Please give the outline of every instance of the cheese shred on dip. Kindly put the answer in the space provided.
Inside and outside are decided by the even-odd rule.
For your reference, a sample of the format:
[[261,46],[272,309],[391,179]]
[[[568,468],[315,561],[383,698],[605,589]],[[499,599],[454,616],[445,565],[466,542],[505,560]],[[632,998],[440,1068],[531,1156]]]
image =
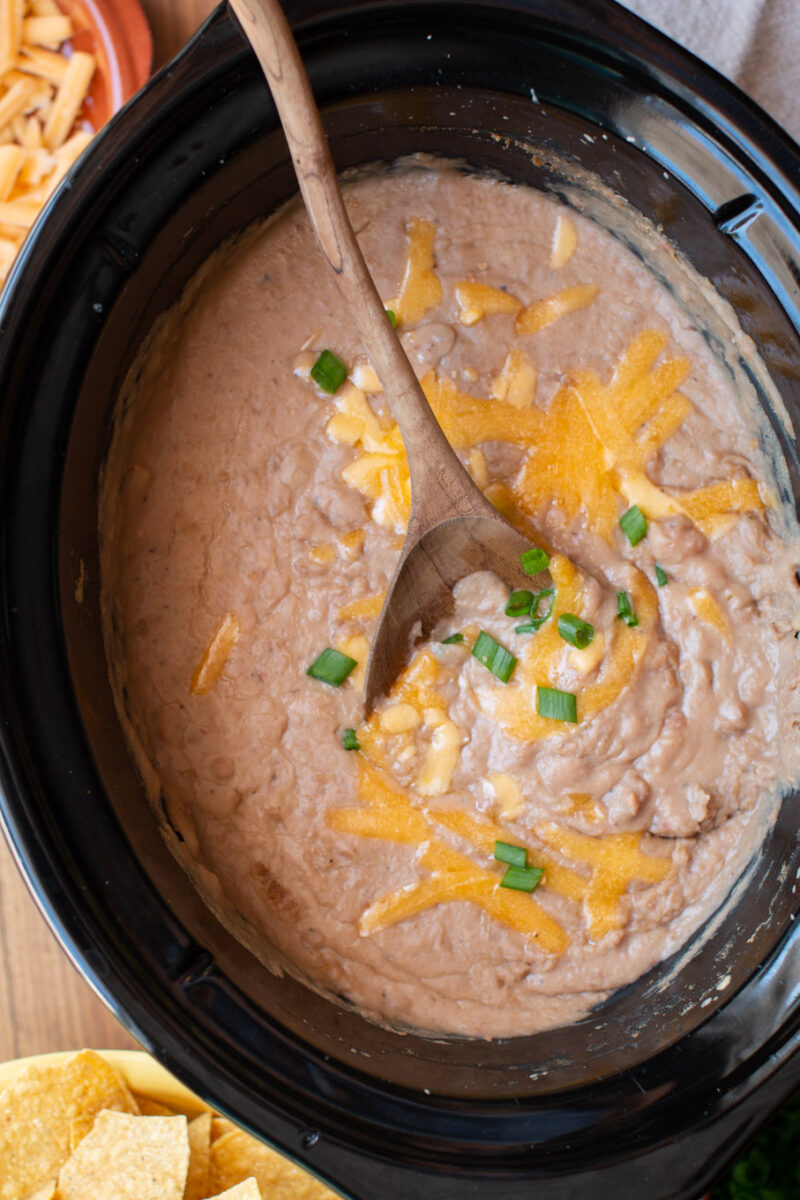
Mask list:
[[101,489],[102,586],[107,652],[121,720],[152,797],[163,797],[172,846],[211,905],[262,957],[377,1019],[424,1030],[489,1037],[524,1034],[570,1021],[681,947],[727,897],[762,843],[779,798],[798,778],[797,540],[757,404],[653,271],[599,224],[541,193],[442,167],[366,173],[345,188],[349,211],[382,296],[438,420],[479,487],[548,556],[553,589],[514,597],[491,572],[470,576],[455,587],[453,613],[412,651],[408,666],[367,720],[361,703],[364,664],[410,511],[409,472],[399,432],[298,203],[217,253],[158,326],[124,389]]

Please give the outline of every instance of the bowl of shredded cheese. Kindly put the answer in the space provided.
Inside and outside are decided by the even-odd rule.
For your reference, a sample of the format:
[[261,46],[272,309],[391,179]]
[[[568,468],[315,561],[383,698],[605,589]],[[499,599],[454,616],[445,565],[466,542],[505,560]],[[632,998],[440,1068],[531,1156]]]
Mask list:
[[26,237],[46,203],[100,127],[144,84],[150,72],[152,45],[146,19],[136,0],[121,4],[106,0],[65,0],[59,5],[53,0],[0,0],[0,282],[4,282]]

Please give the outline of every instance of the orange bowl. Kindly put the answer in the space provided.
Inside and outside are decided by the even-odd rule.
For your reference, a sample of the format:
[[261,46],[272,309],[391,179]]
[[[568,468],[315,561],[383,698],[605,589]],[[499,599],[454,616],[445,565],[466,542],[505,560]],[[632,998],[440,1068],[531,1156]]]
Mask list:
[[151,72],[153,51],[152,38],[145,15],[137,0],[58,0],[60,7],[72,20],[76,31],[71,41],[73,49],[87,51],[96,55],[98,67],[80,118],[96,131],[147,81]]

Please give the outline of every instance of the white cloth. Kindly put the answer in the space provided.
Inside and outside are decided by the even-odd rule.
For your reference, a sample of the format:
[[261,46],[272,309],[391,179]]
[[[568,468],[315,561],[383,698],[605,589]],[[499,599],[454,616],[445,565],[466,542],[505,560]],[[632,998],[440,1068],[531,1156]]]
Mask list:
[[800,142],[800,0],[622,0],[630,9],[696,54],[736,83],[765,109],[787,132]]

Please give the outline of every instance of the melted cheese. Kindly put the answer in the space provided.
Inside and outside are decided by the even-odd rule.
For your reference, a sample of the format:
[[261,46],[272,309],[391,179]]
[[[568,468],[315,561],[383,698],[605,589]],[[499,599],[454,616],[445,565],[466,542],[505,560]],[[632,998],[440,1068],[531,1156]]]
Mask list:
[[377,617],[381,610],[385,596],[385,591],[371,596],[359,598],[349,602],[340,608],[338,616],[340,621],[356,620]]
[[441,796],[449,790],[452,778],[458,763],[463,739],[459,728],[449,717],[445,709],[438,707],[424,710],[424,725],[432,731],[431,741],[422,767],[415,782],[415,790],[423,797]]
[[553,237],[550,259],[550,268],[554,270],[562,268],[572,256],[577,248],[578,242],[578,233],[573,223],[565,214],[559,214],[557,219]]
[[517,334],[526,335],[538,332],[571,313],[587,307],[595,298],[600,288],[594,285],[578,285],[561,290],[551,296],[534,303],[520,313],[516,322]]
[[699,618],[706,624],[714,628],[721,634],[725,641],[729,641],[731,634],[730,624],[727,617],[716,598],[705,588],[699,588],[689,591],[689,598]]
[[508,354],[501,372],[494,381],[492,387],[492,396],[494,400],[506,401],[518,409],[529,408],[534,402],[538,375],[536,369],[521,350],[514,348]]
[[190,686],[190,693],[194,695],[206,695],[217,682],[240,635],[240,623],[236,614],[230,611],[225,616],[217,628],[193,674]]
[[472,326],[488,315],[505,314],[516,314],[522,307],[522,302],[508,292],[479,282],[471,281],[463,281],[456,285],[455,294],[459,309],[458,320],[462,325]]
[[[380,839],[420,848],[415,861],[428,875],[376,899],[361,916],[361,935],[372,935],[441,903],[465,901],[479,905],[495,919],[531,939],[550,954],[562,954],[569,942],[568,935],[537,898],[499,886],[503,873],[491,862],[496,839],[526,845],[531,862],[546,871],[540,889],[543,900],[548,890],[582,906],[591,937],[597,940],[624,922],[620,901],[633,881],[655,884],[665,880],[671,869],[671,860],[643,853],[640,834],[617,834],[592,837],[546,823],[524,835],[458,809],[433,809],[418,807],[403,789],[362,757],[358,764],[358,790],[361,806],[330,810],[328,824],[341,833]],[[472,853],[479,852],[491,861],[482,866],[468,854],[454,848],[443,837],[443,832],[461,840]]]
[[407,230],[408,240],[402,282],[397,296],[392,300],[388,301],[386,307],[394,311],[398,324],[409,325],[417,323],[430,310],[441,304],[443,294],[441,283],[434,269],[434,254],[435,226],[429,221],[413,217],[408,223]]

